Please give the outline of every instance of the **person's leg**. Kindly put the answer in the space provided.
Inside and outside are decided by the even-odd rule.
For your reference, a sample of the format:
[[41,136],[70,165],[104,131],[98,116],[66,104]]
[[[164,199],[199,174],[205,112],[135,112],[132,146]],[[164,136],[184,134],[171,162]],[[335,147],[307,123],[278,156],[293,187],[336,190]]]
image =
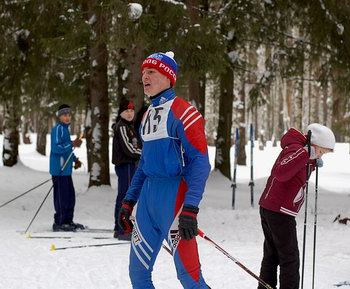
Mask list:
[[280,263],[280,275],[279,279],[280,283],[280,289],[298,289],[300,280],[299,268],[300,264],[298,244],[297,240],[296,223],[295,218],[291,216],[284,216],[283,221],[275,228],[274,233],[274,237],[278,251]]
[[163,222],[162,230],[166,235],[167,241],[172,250],[175,266],[176,266],[177,276],[182,285],[186,289],[199,289],[201,288],[206,289],[210,287],[204,281],[201,271],[201,266],[199,260],[198,250],[196,238],[189,240],[181,240],[178,231],[178,216],[181,211],[187,186],[183,179],[179,179],[175,181],[171,180],[167,185],[163,185],[163,198],[159,199],[161,204],[166,205],[169,209],[167,210],[168,214],[162,218]]
[[[277,250],[275,246],[271,230],[270,231],[269,221],[265,215],[268,214],[268,211],[260,207],[260,211],[261,223],[262,227],[264,236],[263,255],[263,259],[261,263],[260,278],[274,288],[276,288],[277,284],[277,268],[279,263],[278,254]],[[265,289],[265,287],[259,283],[258,289]]]
[[71,207],[73,203],[73,211],[74,207],[75,198],[74,187],[73,190],[74,195],[74,200],[72,203],[71,195],[72,191],[71,186],[72,184],[67,176],[53,176],[54,196],[54,203],[55,213],[54,218],[53,231],[75,231],[75,227],[71,225],[72,215],[72,211]]
[[66,206],[66,216],[67,224],[69,224],[73,223],[74,215],[74,211],[76,200],[75,195],[75,191],[73,183],[72,176],[70,175],[71,176],[66,176],[67,187]]
[[147,188],[147,184],[145,184],[137,205],[137,209],[134,228],[132,234],[130,254],[129,274],[133,288],[134,289],[154,289],[152,277],[153,266],[161,246],[163,238],[160,231],[156,229],[152,216],[150,215],[148,193]]
[[75,203],[75,191],[73,185],[71,176],[57,176],[53,177],[54,183],[54,203],[56,212],[55,217],[55,223],[58,225],[69,224],[72,222]]
[[115,219],[115,224],[114,231],[117,232],[117,235],[121,235],[125,232],[119,227],[118,220],[119,211],[122,205],[122,202],[126,195],[126,193],[131,183],[131,181],[136,169],[136,167],[134,163],[129,163],[131,164],[126,164],[116,165],[115,168],[116,173],[118,177],[118,192],[116,200],[114,213]]
[[299,253],[297,239],[296,226],[296,222],[294,217],[269,211],[266,216],[278,254],[279,263],[280,269],[280,278],[279,276],[280,289],[298,289],[300,280],[299,273]]
[[60,177],[58,176],[52,176],[53,186],[53,197],[55,213],[54,214],[54,224],[58,225],[62,225],[62,215],[61,208],[60,189]]

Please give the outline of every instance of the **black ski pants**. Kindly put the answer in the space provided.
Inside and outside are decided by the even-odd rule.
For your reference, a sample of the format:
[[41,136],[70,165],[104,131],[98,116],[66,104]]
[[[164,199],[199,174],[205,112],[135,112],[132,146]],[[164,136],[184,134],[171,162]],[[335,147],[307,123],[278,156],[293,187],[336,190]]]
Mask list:
[[[271,211],[260,207],[260,214],[262,227],[265,239],[264,244],[263,259],[261,265],[260,278],[274,288],[277,288],[277,267],[280,266],[280,274],[279,279],[280,289],[298,289],[300,277],[299,274],[299,266],[300,264],[297,237],[295,217]],[[265,289],[265,287],[259,284],[258,289]]]
[[52,176],[53,185],[54,205],[55,211],[54,218],[54,222],[58,225],[69,224],[73,222],[74,211],[75,203],[75,190],[73,185],[72,176],[70,175],[68,176]]

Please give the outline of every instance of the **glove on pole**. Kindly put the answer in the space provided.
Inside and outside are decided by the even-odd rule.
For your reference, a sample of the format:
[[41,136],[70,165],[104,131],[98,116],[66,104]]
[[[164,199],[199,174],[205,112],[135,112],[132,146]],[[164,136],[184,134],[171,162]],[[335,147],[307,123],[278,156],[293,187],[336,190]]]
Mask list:
[[266,288],[269,289],[273,289],[272,287],[254,273],[245,266],[231,255],[220,246],[208,237],[199,229],[198,228],[198,233],[200,237],[201,237],[215,246],[216,250],[217,249],[227,257],[235,263],[245,271],[253,277],[262,285]]
[[125,200],[122,202],[122,206],[119,212],[118,218],[118,222],[119,226],[123,229],[124,232],[128,234],[132,232],[133,228],[133,224],[130,218],[131,218],[134,205],[135,205],[135,202],[132,200]]
[[192,206],[184,206],[180,215],[179,216],[179,224],[178,226],[181,239],[186,240],[190,240],[196,236],[198,235],[198,228],[197,215],[199,211],[200,210],[196,207]]

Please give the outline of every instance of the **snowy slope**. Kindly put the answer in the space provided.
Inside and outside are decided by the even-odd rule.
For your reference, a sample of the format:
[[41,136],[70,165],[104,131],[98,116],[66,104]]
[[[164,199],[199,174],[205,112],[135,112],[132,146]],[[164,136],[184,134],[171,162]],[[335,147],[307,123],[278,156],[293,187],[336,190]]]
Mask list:
[[[25,230],[51,186],[50,182],[0,209],[0,288],[7,289],[94,289],[131,288],[128,273],[128,259],[129,245],[123,245],[98,248],[84,248],[50,252],[50,247],[53,242],[57,247],[91,244],[112,243],[113,239],[100,240],[92,239],[91,235],[111,237],[110,233],[69,233],[65,235],[73,235],[73,239],[29,239],[18,231]],[[350,280],[350,227],[331,222],[337,213],[350,217],[350,177],[348,145],[337,144],[336,153],[324,157],[325,167],[320,170],[319,183],[319,204],[318,208],[316,285],[317,289],[335,288],[334,283]],[[249,183],[249,167],[239,166],[238,171],[238,181],[236,210],[231,210],[231,190],[229,181],[216,172],[212,172],[207,184],[199,215],[199,224],[204,232],[250,269],[258,274],[262,255],[262,245],[263,239],[257,206],[250,208]],[[116,185],[116,179],[111,166],[111,177],[112,187],[95,188],[87,190],[88,176],[83,167],[73,175],[77,196],[75,220],[94,228],[113,228],[113,215]],[[0,166],[0,205],[30,188],[50,178],[48,172],[48,158],[36,154],[34,145],[20,145],[21,163],[12,168]],[[206,241],[198,237],[203,274],[211,288],[234,288],[245,289],[256,288],[257,282],[250,276]],[[162,249],[157,260],[153,276],[155,288],[172,289],[182,288],[177,279],[171,257]],[[256,150],[255,167],[256,184],[255,189],[255,204],[258,199],[279,149],[270,147],[261,153]],[[50,232],[53,216],[52,194],[51,194],[29,230],[34,237],[38,231],[42,235],[64,235]],[[305,288],[311,288],[313,227],[313,214],[314,184],[312,180],[310,187],[307,244]],[[300,250],[301,252],[304,211],[297,217]],[[76,154],[86,163],[85,151],[83,147],[76,150]],[[214,149],[210,148],[211,163],[214,158]],[[2,136],[0,135],[0,154],[2,147]]]

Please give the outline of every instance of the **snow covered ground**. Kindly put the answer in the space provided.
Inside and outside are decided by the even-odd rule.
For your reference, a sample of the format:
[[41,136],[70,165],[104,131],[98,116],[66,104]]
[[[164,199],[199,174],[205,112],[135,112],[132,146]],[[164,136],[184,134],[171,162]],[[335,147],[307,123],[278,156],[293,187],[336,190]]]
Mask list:
[[[56,251],[49,251],[52,243],[57,247],[107,243],[116,242],[112,239],[94,239],[90,236],[111,237],[111,233],[75,233],[73,239],[30,239],[19,232],[25,230],[51,186],[50,182],[0,209],[0,289],[110,289],[114,288],[129,289],[131,286],[128,275],[128,263],[129,245],[123,245],[104,247],[94,247]],[[324,156],[325,167],[319,171],[319,195],[317,237],[316,272],[315,288],[320,289],[336,288],[334,284],[350,280],[350,223],[347,226],[332,222],[337,213],[350,218],[350,160],[348,144],[337,144],[335,153]],[[249,167],[239,166],[237,178],[238,182],[236,202],[236,210],[231,210],[231,189],[229,181],[216,172],[212,172],[207,184],[199,215],[199,225],[206,234],[258,275],[261,260],[263,239],[257,206],[250,208],[249,183]],[[73,175],[77,196],[75,220],[93,228],[113,228],[113,214],[116,186],[116,178],[111,165],[111,177],[112,187],[106,186],[87,190],[88,176],[84,167]],[[12,168],[3,167],[0,163],[0,205],[49,178],[48,169],[48,158],[35,153],[35,144],[31,145],[20,145],[20,163]],[[220,288],[252,289],[257,287],[257,282],[249,275],[206,241],[198,237],[203,274],[207,282],[213,289]],[[176,277],[175,269],[171,257],[162,249],[157,260],[153,276],[155,287],[161,289],[175,289],[182,288]],[[279,149],[269,146],[263,151],[255,150],[255,205],[258,199]],[[50,232],[53,216],[53,203],[51,194],[29,230],[33,236],[39,235],[52,236],[65,234]],[[306,277],[304,288],[311,288],[313,227],[314,174],[310,186],[306,263]],[[304,209],[297,218],[300,250],[302,250],[302,241]],[[84,145],[75,152],[86,165],[86,152]],[[212,165],[214,160],[214,148],[209,148]],[[0,155],[3,140],[0,134]],[[249,146],[246,153],[249,157]]]

